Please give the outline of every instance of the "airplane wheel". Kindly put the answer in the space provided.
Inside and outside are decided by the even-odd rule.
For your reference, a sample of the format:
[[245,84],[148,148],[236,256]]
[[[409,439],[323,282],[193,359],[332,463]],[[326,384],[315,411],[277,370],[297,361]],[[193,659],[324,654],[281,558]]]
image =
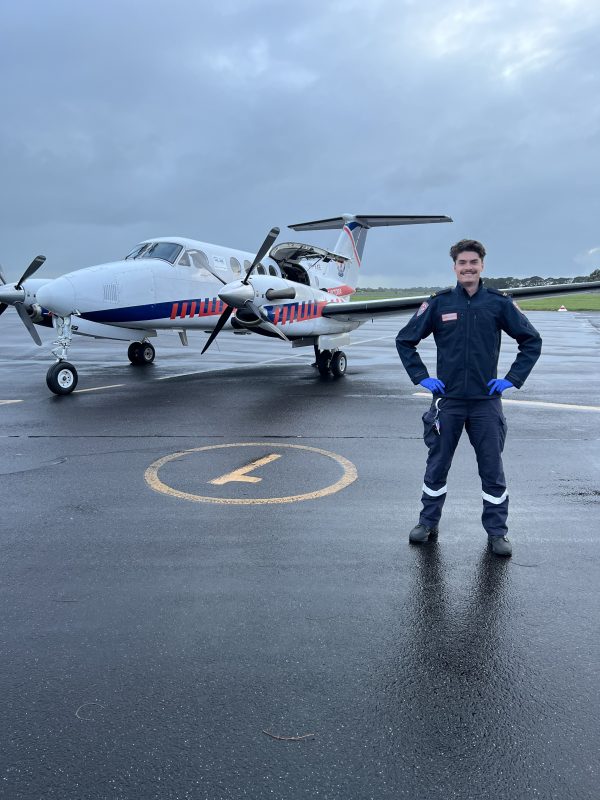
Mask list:
[[316,364],[319,372],[321,376],[328,376],[330,373],[331,351],[320,351],[317,356]]
[[76,387],[78,380],[78,375],[74,366],[66,361],[61,361],[52,365],[49,369],[46,376],[47,387],[55,394],[60,395],[66,395],[72,392]]
[[144,364],[150,364],[154,361],[155,357],[155,348],[149,342],[145,342],[140,345],[139,350],[139,356],[140,360],[139,363]]
[[139,363],[138,358],[138,351],[141,346],[141,342],[132,342],[129,346],[127,351],[128,357],[131,363],[135,364]]
[[335,377],[341,377],[346,374],[347,362],[346,354],[342,351],[336,351],[333,355],[331,359],[330,366],[331,371]]
[[128,352],[128,357],[132,364],[137,365],[143,365],[153,363],[155,356],[155,349],[150,343],[134,342],[129,345]]

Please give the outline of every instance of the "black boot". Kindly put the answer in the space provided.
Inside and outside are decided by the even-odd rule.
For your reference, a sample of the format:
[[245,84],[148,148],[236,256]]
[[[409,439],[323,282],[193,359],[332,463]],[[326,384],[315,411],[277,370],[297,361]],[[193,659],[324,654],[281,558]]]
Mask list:
[[494,554],[507,557],[512,555],[512,546],[507,536],[488,536],[488,541],[492,551]]
[[417,544],[425,542],[431,539],[437,539],[438,535],[438,527],[428,527],[423,524],[419,523],[409,532],[409,542],[412,543]]

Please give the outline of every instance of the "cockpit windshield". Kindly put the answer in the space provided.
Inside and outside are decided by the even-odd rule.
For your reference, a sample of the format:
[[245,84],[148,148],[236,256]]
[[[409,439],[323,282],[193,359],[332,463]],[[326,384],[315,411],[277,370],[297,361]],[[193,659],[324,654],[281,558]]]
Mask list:
[[152,242],[140,244],[132,250],[125,259],[154,258],[164,260],[174,265],[177,258],[183,249],[181,245],[175,243],[165,242]]

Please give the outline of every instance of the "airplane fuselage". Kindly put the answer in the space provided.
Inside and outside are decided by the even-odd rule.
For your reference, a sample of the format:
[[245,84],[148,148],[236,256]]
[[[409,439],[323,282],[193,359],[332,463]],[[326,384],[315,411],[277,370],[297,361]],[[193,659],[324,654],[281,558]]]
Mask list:
[[[54,314],[63,315],[73,314],[90,322],[136,329],[175,330],[211,330],[227,305],[217,296],[223,285],[212,273],[185,255],[201,252],[208,260],[211,268],[227,284],[241,277],[242,272],[234,273],[230,264],[249,265],[253,254],[179,238],[168,240],[186,246],[175,264],[158,258],[132,258],[77,270],[66,274],[47,284],[41,293],[40,302]],[[344,302],[344,298],[320,289],[315,285],[304,285],[281,277],[279,266],[266,259],[261,266],[267,274],[253,274],[254,301],[265,313],[269,321],[281,328],[289,339],[352,330],[358,324],[326,319],[321,314],[323,307],[333,302]],[[293,288],[294,299],[268,301],[267,291]],[[308,273],[312,284],[319,280]]]

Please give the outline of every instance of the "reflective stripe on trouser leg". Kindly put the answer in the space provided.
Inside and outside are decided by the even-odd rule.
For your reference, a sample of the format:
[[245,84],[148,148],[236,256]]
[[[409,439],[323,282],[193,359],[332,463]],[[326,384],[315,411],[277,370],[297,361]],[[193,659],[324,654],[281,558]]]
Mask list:
[[419,522],[429,527],[435,527],[439,523],[447,491],[446,481],[454,453],[463,429],[465,402],[444,398],[438,408],[439,433],[436,432],[431,412],[436,402],[432,403],[432,409],[423,415],[424,431],[424,440],[429,450],[421,498],[422,506]]
[[482,491],[483,501],[482,524],[489,536],[502,536],[506,535],[508,531],[507,522],[509,497],[506,490],[498,499]]
[[491,400],[479,400],[471,401],[471,407],[466,426],[470,441],[476,452],[479,473],[482,484],[483,510],[481,519],[484,528],[489,536],[504,536],[507,532],[508,498],[502,460],[502,453],[504,446],[507,429],[500,398]]

